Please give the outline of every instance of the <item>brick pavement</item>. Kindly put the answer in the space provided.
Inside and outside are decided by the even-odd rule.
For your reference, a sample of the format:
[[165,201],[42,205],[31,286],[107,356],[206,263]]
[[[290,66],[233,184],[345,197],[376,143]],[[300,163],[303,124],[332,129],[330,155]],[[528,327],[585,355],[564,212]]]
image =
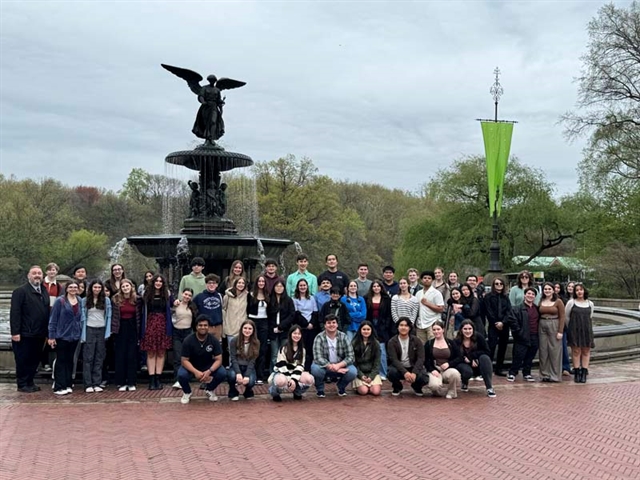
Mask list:
[[207,479],[497,479],[640,479],[640,361],[619,364],[594,366],[590,382],[585,385],[566,384],[560,385],[496,382],[497,399],[488,399],[478,382],[457,400],[438,398],[417,398],[405,390],[402,397],[363,398],[330,396],[317,400],[312,390],[301,403],[287,399],[278,405],[261,396],[251,401],[210,403],[197,390],[190,405],[180,405],[178,392],[141,390],[126,394],[108,390],[102,394],[75,393],[60,400],[47,391],[31,395],[17,394],[13,385],[0,385],[0,479],[163,479],[178,478]]

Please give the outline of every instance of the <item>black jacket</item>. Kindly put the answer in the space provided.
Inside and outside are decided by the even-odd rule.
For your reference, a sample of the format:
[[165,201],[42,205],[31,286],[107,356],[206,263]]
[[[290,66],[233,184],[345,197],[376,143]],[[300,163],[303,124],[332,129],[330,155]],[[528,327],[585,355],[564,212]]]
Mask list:
[[[455,368],[462,360],[461,354],[458,345],[455,341],[449,339],[445,339],[450,351],[450,355],[448,360],[449,368]],[[436,339],[431,339],[424,345],[425,355],[425,368],[429,373],[436,369],[435,360],[433,354],[433,347]]]
[[322,329],[324,329],[324,319],[328,314],[333,313],[337,314],[339,330],[346,333],[351,323],[350,315],[347,307],[339,299],[336,303],[330,300],[322,306],[319,315],[319,321]]
[[27,337],[46,337],[48,333],[48,326],[50,311],[50,301],[48,292],[43,286],[39,287],[42,293],[38,294],[31,284],[27,283],[13,291],[11,299],[10,318],[10,325],[11,335],[19,335]]
[[[280,338],[286,338],[286,337],[291,326],[293,325],[296,313],[294,304],[291,298],[287,297],[283,302],[281,298],[280,304],[270,303],[267,308],[268,321],[269,327],[269,339]],[[277,312],[280,311],[280,322],[278,326],[278,335],[273,331],[276,327]]]
[[388,295],[382,294],[379,311],[379,317],[376,323],[374,322],[373,315],[373,309],[367,300],[367,314],[366,319],[372,322],[374,326],[376,335],[380,343],[387,343],[393,334],[398,333],[393,331],[396,328],[392,321],[391,308],[391,299]]
[[511,309],[511,305],[508,296],[491,292],[484,297],[484,304],[486,316],[489,324],[489,328],[494,328],[496,322],[502,322],[503,324],[507,324],[507,320]]
[[[409,361],[413,368],[412,373],[419,375],[424,375],[427,373],[424,369],[424,348],[422,343],[415,335],[409,335]],[[396,335],[390,339],[386,346],[387,350],[389,367],[393,366],[402,376],[408,371],[402,364],[402,350],[398,336]]]
[[465,355],[469,360],[478,360],[481,355],[485,355],[490,356],[490,352],[486,339],[481,335],[476,335],[476,343],[474,347],[465,352],[461,341],[456,338],[455,342],[459,349],[463,363]]
[[[247,308],[246,310],[248,315],[256,316],[258,314],[259,300],[255,297],[254,297],[253,293],[249,293],[247,297]],[[268,309],[269,300],[268,296],[264,300],[267,304],[267,311]]]
[[[508,318],[509,327],[510,327],[514,341],[514,343],[518,343],[526,345],[530,345],[530,327],[527,306],[524,302],[522,305],[511,308]],[[535,306],[536,310],[539,307]]]

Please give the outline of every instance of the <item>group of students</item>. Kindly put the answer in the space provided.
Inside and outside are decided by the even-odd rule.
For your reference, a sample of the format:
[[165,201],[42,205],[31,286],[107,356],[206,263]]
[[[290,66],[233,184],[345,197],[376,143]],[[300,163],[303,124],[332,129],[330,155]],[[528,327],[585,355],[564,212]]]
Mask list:
[[[504,279],[495,277],[487,294],[473,274],[461,285],[454,271],[445,279],[442,267],[420,273],[414,268],[396,282],[393,266],[384,267],[382,279],[369,280],[367,264],[360,264],[354,281],[338,269],[337,255],[326,255],[327,270],[317,277],[308,271],[308,258],[302,254],[297,257],[297,270],[285,279],[277,274],[277,262],[267,259],[262,273],[250,283],[246,277],[242,261],[234,261],[224,282],[215,274],[204,275],[205,260],[195,257],[191,263],[192,271],[181,279],[177,299],[173,297],[163,276],[149,271],[139,287],[126,277],[123,265],[113,264],[108,281],[72,279],[52,302],[48,323],[48,344],[56,353],[54,394],[65,395],[72,392],[73,372],[82,343],[85,392],[101,392],[104,387],[104,368],[107,338],[114,339],[115,381],[120,391],[135,391],[139,364],[138,348],[146,354],[150,390],[163,388],[160,379],[168,349],[173,349],[174,388],[183,389],[182,403],[188,403],[191,396],[190,380],[198,380],[210,400],[216,400],[215,387],[227,380],[230,400],[253,397],[253,386],[267,382],[274,401],[289,391],[298,400],[313,383],[318,397],[324,397],[324,382],[336,382],[339,396],[345,396],[349,385],[359,394],[380,395],[383,380],[390,380],[394,395],[399,395],[406,381],[418,396],[425,385],[433,394],[456,399],[459,390],[468,391],[470,380],[483,380],[488,397],[495,397],[492,381],[493,373],[513,382],[521,369],[526,381],[535,381],[530,369],[539,350],[541,381],[558,383],[569,371],[566,348],[569,344],[575,382],[586,382],[593,337],[591,322],[593,306],[583,285],[568,283],[566,297],[562,285],[544,284],[538,292],[528,271],[522,272],[508,294]],[[513,337],[513,361],[507,374],[504,370],[504,360],[510,333]]]

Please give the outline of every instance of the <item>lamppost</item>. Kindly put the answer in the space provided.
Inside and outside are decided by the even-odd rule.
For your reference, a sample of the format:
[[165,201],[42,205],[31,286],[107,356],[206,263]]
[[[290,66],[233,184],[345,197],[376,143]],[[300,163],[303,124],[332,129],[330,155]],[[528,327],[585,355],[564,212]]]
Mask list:
[[494,103],[494,116],[493,120],[485,119],[476,119],[481,122],[485,151],[487,170],[489,205],[490,215],[493,219],[492,230],[492,239],[490,247],[490,259],[488,273],[498,273],[502,271],[500,264],[500,247],[498,239],[499,229],[498,218],[501,211],[504,180],[510,151],[513,125],[518,122],[498,119],[498,104],[504,91],[500,83],[500,71],[497,66],[494,71],[495,80],[490,90]]

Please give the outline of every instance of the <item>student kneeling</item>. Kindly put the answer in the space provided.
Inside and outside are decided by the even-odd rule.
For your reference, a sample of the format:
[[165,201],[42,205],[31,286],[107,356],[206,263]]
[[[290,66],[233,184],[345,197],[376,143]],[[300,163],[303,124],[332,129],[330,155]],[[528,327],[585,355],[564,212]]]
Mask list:
[[324,318],[325,330],[315,338],[313,346],[313,362],[311,366],[311,373],[314,378],[318,398],[325,398],[324,385],[327,377],[337,380],[338,396],[346,396],[346,386],[357,377],[357,371],[354,365],[354,353],[351,343],[345,333],[338,331],[338,321],[336,315],[330,314]]
[[183,395],[181,399],[181,404],[189,404],[192,392],[189,382],[193,379],[206,384],[205,391],[210,401],[217,401],[218,399],[214,392],[217,386],[227,378],[226,370],[222,366],[222,351],[221,346],[217,339],[209,333],[209,320],[207,315],[200,315],[197,319],[196,333],[190,335],[183,341],[181,356],[181,366],[178,372],[178,380],[183,391]]
[[461,376],[459,371],[455,367],[461,362],[461,355],[457,343],[444,337],[444,323],[438,320],[432,326],[432,332],[435,337],[426,343],[425,348],[425,366],[429,374],[429,388],[434,396],[441,396],[444,390],[444,384],[448,385],[446,396],[447,399],[457,398],[457,386],[461,381]]
[[390,339],[387,345],[387,351],[389,363],[388,378],[393,387],[392,396],[399,396],[403,388],[402,380],[408,381],[417,396],[423,396],[422,390],[423,386],[427,384],[427,373],[424,367],[424,348],[422,343],[415,335],[409,335],[413,326],[408,317],[399,317],[397,324],[398,334]]
[[260,342],[258,341],[255,324],[252,320],[245,320],[240,327],[240,334],[229,341],[230,360],[231,366],[228,371],[227,378],[229,385],[228,397],[233,401],[239,401],[239,395],[238,387],[244,387],[244,391],[243,395],[247,400],[254,397],[253,387],[256,381],[256,375],[255,364],[260,351]]

